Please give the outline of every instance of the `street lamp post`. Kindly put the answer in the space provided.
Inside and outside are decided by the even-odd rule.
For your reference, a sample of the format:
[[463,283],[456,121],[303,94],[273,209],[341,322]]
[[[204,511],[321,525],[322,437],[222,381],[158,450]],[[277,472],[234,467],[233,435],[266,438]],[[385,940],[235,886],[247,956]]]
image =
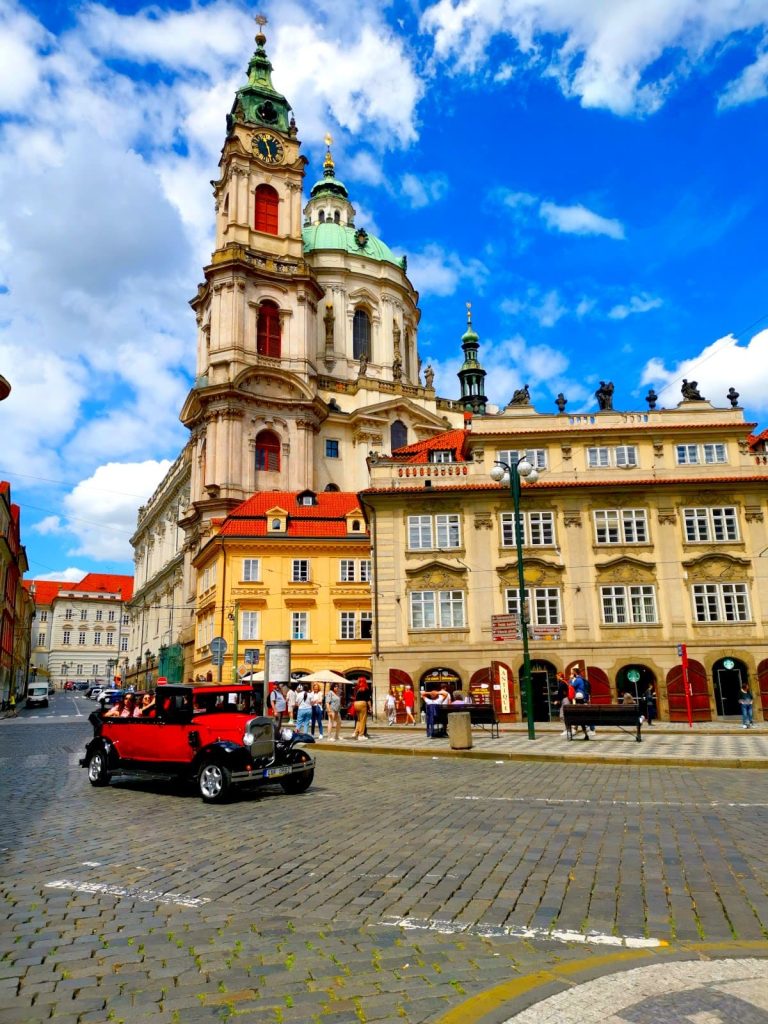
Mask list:
[[146,674],[145,681],[147,690],[149,690],[151,681],[152,666],[153,659],[151,650],[147,649],[145,652]]
[[498,483],[505,485],[509,484],[514,506],[514,524],[517,558],[518,580],[518,617],[523,648],[523,688],[525,695],[528,736],[531,741],[535,739],[533,708],[531,669],[528,642],[528,630],[525,611],[527,599],[523,560],[522,527],[520,508],[521,485],[522,479],[533,484],[538,478],[538,472],[526,458],[519,459],[510,465],[502,461],[496,461],[490,473],[491,479]]

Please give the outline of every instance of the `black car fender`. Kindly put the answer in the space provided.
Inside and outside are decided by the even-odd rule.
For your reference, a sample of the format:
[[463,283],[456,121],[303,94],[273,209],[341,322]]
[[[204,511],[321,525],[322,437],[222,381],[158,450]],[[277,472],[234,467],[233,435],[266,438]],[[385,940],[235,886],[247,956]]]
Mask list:
[[311,754],[304,750],[296,748],[292,748],[284,753],[283,757],[276,759],[284,763],[292,765],[294,769],[304,767],[308,769],[314,767],[314,759]]
[[250,762],[250,751],[241,744],[227,740],[219,740],[202,747],[196,754],[192,764],[192,774],[197,774],[201,765],[205,762],[213,761],[233,771],[244,771]]
[[107,767],[110,771],[116,769],[119,761],[119,757],[115,745],[108,739],[99,734],[87,743],[85,757],[82,762],[85,767],[90,762],[91,758],[96,751],[103,750],[106,759]]

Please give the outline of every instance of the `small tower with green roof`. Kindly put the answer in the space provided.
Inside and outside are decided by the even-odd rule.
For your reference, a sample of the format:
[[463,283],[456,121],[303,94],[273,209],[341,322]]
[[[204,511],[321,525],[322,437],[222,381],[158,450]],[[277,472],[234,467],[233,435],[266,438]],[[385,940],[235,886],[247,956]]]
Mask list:
[[461,368],[458,372],[461,388],[461,405],[465,411],[470,411],[476,414],[484,414],[486,410],[487,399],[484,393],[484,381],[486,373],[478,361],[479,337],[473,328],[472,323],[471,303],[467,302],[467,329],[462,338],[462,347],[465,357]]

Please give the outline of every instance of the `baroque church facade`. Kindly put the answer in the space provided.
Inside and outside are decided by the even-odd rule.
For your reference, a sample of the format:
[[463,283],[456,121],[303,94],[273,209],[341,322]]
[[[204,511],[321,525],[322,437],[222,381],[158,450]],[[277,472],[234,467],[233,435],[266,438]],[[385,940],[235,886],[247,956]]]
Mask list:
[[[387,452],[462,424],[464,402],[437,398],[430,366],[422,370],[418,351],[419,297],[408,277],[406,261],[356,221],[346,185],[337,177],[328,136],[322,175],[303,200],[306,164],[289,102],[274,88],[264,33],[259,30],[245,85],[238,90],[227,123],[218,179],[213,182],[215,247],[192,305],[197,325],[196,379],[180,413],[191,438],[139,516],[133,540],[137,583],[132,604],[131,652],[134,661],[151,651],[163,675],[163,652],[191,644],[194,585],[191,561],[216,528],[211,526],[256,491],[358,491],[368,485],[367,458],[371,449]],[[470,352],[461,377],[461,393],[480,394]]]

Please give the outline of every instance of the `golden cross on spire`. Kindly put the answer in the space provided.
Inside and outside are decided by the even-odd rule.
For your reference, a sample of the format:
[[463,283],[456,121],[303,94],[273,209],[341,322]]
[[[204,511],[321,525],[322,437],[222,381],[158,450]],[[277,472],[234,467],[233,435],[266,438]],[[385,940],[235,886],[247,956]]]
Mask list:
[[471,302],[466,302],[467,314],[467,321],[470,326],[472,322],[471,315]]
[[327,132],[324,138],[324,142],[329,149],[333,141],[331,134]]
[[268,23],[268,19],[264,15],[260,13],[255,16],[255,20],[260,29],[262,29]]

